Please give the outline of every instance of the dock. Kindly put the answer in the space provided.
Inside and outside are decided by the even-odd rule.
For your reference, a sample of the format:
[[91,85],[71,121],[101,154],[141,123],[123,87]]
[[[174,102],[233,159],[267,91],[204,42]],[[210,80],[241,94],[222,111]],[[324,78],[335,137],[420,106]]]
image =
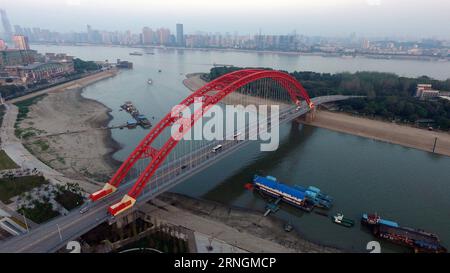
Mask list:
[[121,105],[121,108],[130,114],[133,118],[134,119],[127,122],[127,127],[130,128],[134,128],[139,125],[140,126],[145,129],[151,128],[152,126],[151,122],[142,114],[139,111],[134,105],[131,101],[128,101]]

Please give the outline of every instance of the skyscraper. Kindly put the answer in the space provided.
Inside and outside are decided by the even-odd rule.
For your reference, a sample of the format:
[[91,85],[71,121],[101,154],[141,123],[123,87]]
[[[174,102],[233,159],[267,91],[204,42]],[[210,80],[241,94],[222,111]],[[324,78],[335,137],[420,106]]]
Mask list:
[[0,13],[3,27],[4,33],[4,40],[9,41],[11,41],[12,35],[12,28],[7,16],[6,11],[2,9],[0,9]]
[[89,25],[87,25],[87,39],[88,43],[92,43],[93,41],[93,36],[92,27]]
[[5,50],[7,48],[6,45],[6,44],[4,40],[0,39],[0,50]]
[[183,24],[178,24],[180,23],[176,24],[176,42],[178,46],[180,46],[184,47],[185,45],[183,29]]
[[21,50],[28,50],[30,49],[28,39],[26,36],[20,35],[14,35],[13,37],[13,41],[15,45],[15,48]]
[[153,42],[153,33],[152,29],[148,27],[144,27],[142,33],[142,43],[148,45],[152,44]]
[[166,28],[161,28],[157,30],[157,34],[159,39],[159,44],[162,45],[167,45],[169,44],[170,34],[170,30]]

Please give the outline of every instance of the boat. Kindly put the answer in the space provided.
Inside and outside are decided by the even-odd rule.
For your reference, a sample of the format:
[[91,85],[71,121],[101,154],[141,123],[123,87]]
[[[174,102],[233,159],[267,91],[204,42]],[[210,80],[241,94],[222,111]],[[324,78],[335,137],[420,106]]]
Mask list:
[[149,128],[153,125],[151,123],[144,115],[140,114],[138,115],[136,115],[135,118],[139,125],[140,125],[144,128]]
[[135,51],[130,53],[129,54],[129,55],[140,56],[141,56],[144,54],[140,52]]
[[128,122],[127,120],[127,128],[131,129],[136,128],[137,124],[137,121],[133,120],[129,120]]
[[293,186],[287,185],[278,181],[275,177],[271,176],[262,177],[264,176],[255,175],[253,181],[254,188],[260,192],[275,198],[279,199],[284,202],[290,204],[308,212],[312,211],[314,207],[320,207],[326,209],[331,205],[331,198],[326,202],[327,206],[322,205],[326,203],[318,200],[319,192],[323,198],[328,196],[324,194],[317,188],[313,187],[309,187],[305,188],[300,186]]
[[161,68],[160,70],[159,68],[158,72],[162,72]]
[[332,221],[337,224],[345,227],[349,227],[349,228],[354,226],[354,221],[351,219],[347,218],[346,219],[342,213],[338,213],[332,217]]
[[283,228],[285,228],[283,229],[287,232],[289,232],[293,230],[293,227],[291,223],[290,224],[290,220],[289,222],[285,223]]
[[446,253],[447,249],[441,245],[438,236],[420,229],[415,229],[407,227],[401,227],[397,222],[381,218],[378,214],[374,213],[370,214],[364,213],[361,218],[361,223],[370,228],[374,236],[390,241],[393,243],[411,248],[417,253]]
[[307,198],[314,202],[314,205],[320,208],[328,209],[331,208],[332,204],[332,198],[328,195],[324,194],[319,188],[313,186],[309,186],[305,188],[299,185],[297,185],[293,186],[305,192],[307,196]]
[[150,86],[153,82],[151,81],[153,80],[149,78],[147,81],[147,82]]

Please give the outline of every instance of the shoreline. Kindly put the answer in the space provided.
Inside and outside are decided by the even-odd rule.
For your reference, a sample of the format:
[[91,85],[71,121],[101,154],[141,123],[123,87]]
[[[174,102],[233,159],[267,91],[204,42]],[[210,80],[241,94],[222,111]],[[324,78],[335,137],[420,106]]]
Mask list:
[[[122,162],[113,158],[113,154],[123,148],[121,144],[112,137],[112,133],[109,128],[105,137],[104,138],[105,145],[112,150],[103,156],[105,161],[109,164],[112,169],[119,168]],[[105,108],[107,112],[106,113],[108,118],[99,124],[99,127],[107,127],[114,118],[111,114],[112,109],[108,107],[101,102],[93,99],[87,98],[83,96],[85,86],[78,91],[78,96],[79,95],[81,100],[86,102],[90,101],[98,104]]]
[[436,145],[434,153],[445,156],[450,156],[450,133],[435,131],[430,131],[406,125],[376,120],[369,119],[344,113],[318,110],[315,119],[311,121],[302,121],[302,123],[330,130],[375,140],[432,153],[435,141],[436,139]]
[[[316,112],[316,118],[311,122],[303,121],[301,123],[313,126],[326,129],[348,134],[376,140],[433,153],[434,142],[436,137],[436,145],[434,153],[446,156],[450,156],[450,134],[445,132],[431,131],[405,125],[370,119],[358,116],[353,116],[349,114],[321,110]],[[186,79],[182,82],[187,88],[194,91],[207,83],[200,78],[201,73],[191,73],[186,75]]]
[[361,58],[379,60],[389,60],[412,61],[435,62],[449,62],[450,58],[444,58],[433,56],[429,56],[425,55],[421,56],[411,55],[405,54],[361,53],[354,55],[346,55],[341,52],[307,52],[293,51],[271,50],[244,49],[230,48],[197,47],[193,48],[185,47],[151,45],[140,45],[132,46],[100,44],[76,43],[32,43],[37,45],[56,46],[77,46],[81,47],[92,46],[98,46],[137,49],[135,48],[146,49],[178,50],[197,51],[231,52],[265,54],[272,54],[302,56],[315,56],[327,58],[352,59]]

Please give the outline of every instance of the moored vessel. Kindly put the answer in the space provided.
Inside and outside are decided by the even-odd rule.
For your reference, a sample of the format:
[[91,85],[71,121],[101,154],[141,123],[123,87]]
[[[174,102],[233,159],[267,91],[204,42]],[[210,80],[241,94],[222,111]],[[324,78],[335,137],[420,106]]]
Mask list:
[[399,245],[405,246],[411,248],[416,252],[431,253],[446,253],[447,251],[445,247],[441,245],[440,241],[437,235],[425,231],[420,229],[415,229],[407,227],[402,227],[396,222],[381,218],[377,213],[370,214],[364,213],[361,219],[361,223],[366,226],[368,226],[376,237],[384,239]]

